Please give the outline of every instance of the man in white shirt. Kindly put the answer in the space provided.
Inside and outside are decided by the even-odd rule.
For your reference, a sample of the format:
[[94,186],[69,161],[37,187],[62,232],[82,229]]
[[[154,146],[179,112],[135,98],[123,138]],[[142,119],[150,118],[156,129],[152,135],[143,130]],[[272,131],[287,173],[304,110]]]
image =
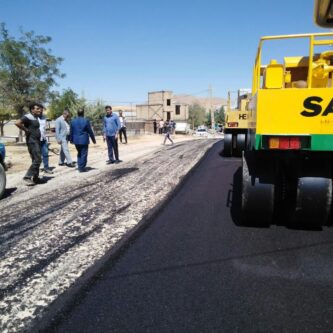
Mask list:
[[165,121],[161,120],[159,122],[159,134],[162,134],[163,132],[164,122]]
[[126,144],[127,144],[127,140],[126,127],[126,121],[122,111],[119,111],[119,118],[121,126],[120,130],[119,131],[119,136],[121,144],[123,142],[122,139],[122,135],[124,135],[125,143]]
[[49,164],[48,145],[48,141],[46,135],[46,131],[47,119],[43,114],[44,108],[42,108],[41,113],[38,119],[40,125],[41,139],[40,137],[41,151],[43,164],[44,168],[43,167],[42,171],[46,172],[44,173],[53,174],[53,171],[50,169]]

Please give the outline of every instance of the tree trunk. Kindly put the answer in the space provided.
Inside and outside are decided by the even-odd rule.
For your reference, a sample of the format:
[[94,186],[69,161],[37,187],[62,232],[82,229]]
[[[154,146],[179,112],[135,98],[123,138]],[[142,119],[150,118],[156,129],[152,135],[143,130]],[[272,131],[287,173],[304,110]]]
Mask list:
[[[20,105],[15,108],[15,109],[18,116],[20,119],[23,116],[24,112],[24,106],[22,105]],[[19,142],[23,142],[23,132],[20,128],[19,133]]]
[[0,121],[0,137],[3,137],[4,135],[4,125],[5,125],[4,121]]

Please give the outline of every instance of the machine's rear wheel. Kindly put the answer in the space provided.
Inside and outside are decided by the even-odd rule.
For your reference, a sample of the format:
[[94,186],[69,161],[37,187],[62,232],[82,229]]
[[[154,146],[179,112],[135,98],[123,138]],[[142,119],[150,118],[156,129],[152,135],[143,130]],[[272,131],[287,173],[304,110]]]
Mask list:
[[224,152],[223,150],[224,156],[231,157],[233,152],[233,141],[232,134],[228,134],[230,133],[224,135]]
[[250,154],[243,154],[242,162],[242,224],[258,226],[267,226],[272,222],[274,211],[274,181],[272,181],[273,176],[268,173],[261,175],[257,173],[256,166],[251,167],[250,165],[254,162]]
[[295,210],[292,214],[291,219],[292,224],[297,225],[313,227],[319,227],[328,224],[328,219],[330,214],[332,201],[332,181],[330,178],[312,177],[302,177],[298,179]]
[[237,134],[236,143],[237,151],[237,155],[241,156],[243,150],[244,151],[246,147],[246,134]]
[[6,184],[6,175],[5,170],[2,164],[0,162],[0,198],[4,195]]

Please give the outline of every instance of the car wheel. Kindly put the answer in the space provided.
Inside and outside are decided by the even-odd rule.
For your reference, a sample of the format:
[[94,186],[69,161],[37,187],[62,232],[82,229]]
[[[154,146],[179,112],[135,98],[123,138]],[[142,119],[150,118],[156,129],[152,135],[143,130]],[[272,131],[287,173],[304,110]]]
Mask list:
[[6,184],[6,174],[3,166],[0,162],[0,198],[4,195]]

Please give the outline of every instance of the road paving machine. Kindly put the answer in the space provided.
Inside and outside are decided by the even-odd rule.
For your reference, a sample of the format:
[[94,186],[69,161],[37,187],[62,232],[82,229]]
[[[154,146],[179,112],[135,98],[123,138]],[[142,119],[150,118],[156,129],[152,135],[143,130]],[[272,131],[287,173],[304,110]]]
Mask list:
[[[289,225],[308,227],[319,227],[333,224],[332,213],[333,137],[333,32],[262,37],[260,40],[253,72],[252,99],[248,108],[253,114],[255,127],[249,130],[246,148],[242,157],[242,220],[243,224],[268,225],[276,220],[288,221]],[[267,48],[275,40],[290,41],[295,45],[302,39],[308,44],[307,52],[301,55],[293,54],[284,57],[282,62],[272,58],[263,64],[262,55],[263,47]],[[326,1],[326,6],[323,10],[321,6],[325,1],[316,1],[315,17],[317,22],[333,23],[333,9],[330,1]]]
[[228,157],[233,156],[240,156],[243,150],[245,149],[247,140],[248,130],[251,124],[250,113],[248,110],[248,104],[250,99],[251,93],[250,89],[240,89],[236,92],[228,91],[227,109],[225,115],[224,142],[224,146],[223,155]]

